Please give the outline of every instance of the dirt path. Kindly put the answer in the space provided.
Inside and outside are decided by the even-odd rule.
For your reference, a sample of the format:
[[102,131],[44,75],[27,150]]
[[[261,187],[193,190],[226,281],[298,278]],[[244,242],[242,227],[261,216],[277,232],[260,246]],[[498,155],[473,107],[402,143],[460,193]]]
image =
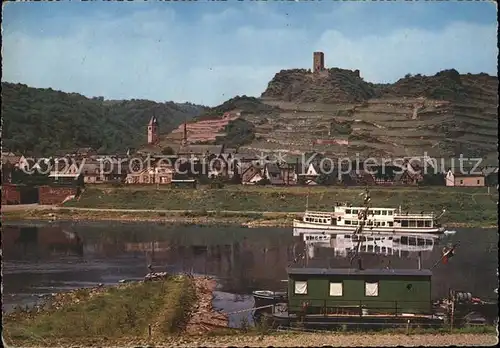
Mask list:
[[319,347],[323,346],[346,347],[369,346],[373,347],[394,346],[493,346],[499,342],[495,335],[487,334],[438,334],[416,335],[388,334],[319,334],[305,333],[303,334],[288,334],[269,336],[231,336],[213,337],[181,338],[174,340],[168,340],[168,342],[157,342],[162,346],[181,347],[179,346],[190,347],[198,346],[213,347],[233,346],[236,347],[265,347],[269,346],[280,347]]

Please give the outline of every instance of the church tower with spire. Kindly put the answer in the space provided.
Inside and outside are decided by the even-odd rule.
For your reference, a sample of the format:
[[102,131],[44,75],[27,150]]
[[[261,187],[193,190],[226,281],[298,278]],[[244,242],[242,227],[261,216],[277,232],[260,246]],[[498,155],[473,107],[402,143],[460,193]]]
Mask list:
[[152,117],[149,122],[148,127],[148,144],[153,144],[157,143],[158,140],[159,126],[156,116],[152,116]]

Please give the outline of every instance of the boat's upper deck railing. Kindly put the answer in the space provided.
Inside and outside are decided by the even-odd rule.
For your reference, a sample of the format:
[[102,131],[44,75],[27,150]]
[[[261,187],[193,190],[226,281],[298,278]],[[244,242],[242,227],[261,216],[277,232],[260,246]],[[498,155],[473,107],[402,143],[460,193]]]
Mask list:
[[409,214],[411,213],[406,213],[400,212],[402,213],[396,212],[394,214],[395,218],[430,218],[428,219],[434,218],[434,213],[421,213],[415,214],[416,213]]
[[333,216],[333,212],[329,212],[313,211],[306,210],[305,215],[307,215],[309,217],[327,217],[329,218]]

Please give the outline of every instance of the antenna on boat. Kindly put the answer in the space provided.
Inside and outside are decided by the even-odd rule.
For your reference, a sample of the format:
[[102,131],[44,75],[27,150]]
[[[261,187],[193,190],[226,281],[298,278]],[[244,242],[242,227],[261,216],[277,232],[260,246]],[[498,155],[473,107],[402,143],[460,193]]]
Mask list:
[[443,209],[440,215],[434,219],[437,220],[439,219],[445,214],[446,210],[446,209]]

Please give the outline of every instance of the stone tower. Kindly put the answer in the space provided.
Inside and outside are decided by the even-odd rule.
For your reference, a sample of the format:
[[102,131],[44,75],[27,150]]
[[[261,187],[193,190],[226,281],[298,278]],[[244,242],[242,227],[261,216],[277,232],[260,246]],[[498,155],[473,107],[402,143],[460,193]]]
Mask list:
[[313,55],[313,71],[314,73],[322,71],[325,69],[324,62],[324,53],[322,52],[314,52]]
[[153,115],[149,122],[148,127],[148,144],[155,144],[158,140],[159,126],[157,118]]

